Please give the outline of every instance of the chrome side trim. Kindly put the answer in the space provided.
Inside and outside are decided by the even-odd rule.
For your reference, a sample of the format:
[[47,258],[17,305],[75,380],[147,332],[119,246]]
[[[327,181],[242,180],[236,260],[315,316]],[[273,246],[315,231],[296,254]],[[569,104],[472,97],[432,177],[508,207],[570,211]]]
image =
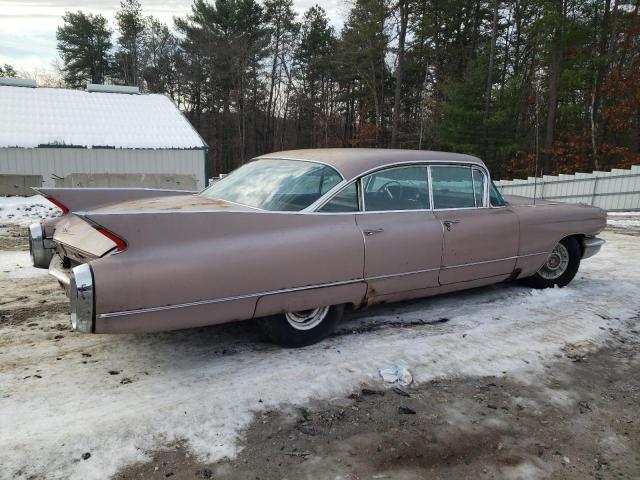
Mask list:
[[97,318],[109,318],[144,313],[148,313],[187,307],[199,306],[224,302],[253,298],[263,296],[294,292],[326,287],[346,285],[365,282],[363,278],[351,280],[313,285],[276,290],[243,295],[204,300],[156,307],[151,307],[139,309],[98,314]]
[[[181,308],[206,305],[230,301],[240,300],[252,298],[286,293],[290,293],[314,289],[355,284],[369,281],[399,277],[431,272],[440,270],[440,267],[407,272],[370,276],[364,278],[298,287],[233,296],[214,299],[210,299],[156,307],[150,307],[138,309],[97,314],[97,318],[102,319],[132,315],[137,314],[150,313]],[[447,267],[443,269],[456,268],[479,264],[489,263],[538,255],[548,255],[548,251],[499,259]]]
[[582,259],[590,258],[598,253],[605,242],[605,240],[597,237],[585,237],[582,241],[583,252]]
[[377,280],[391,278],[406,276],[418,274],[431,272],[440,270],[440,268],[431,268],[429,269],[425,269],[408,272],[380,275],[367,277],[363,280],[368,281]]
[[457,265],[445,266],[441,269],[445,270],[473,266],[499,262],[503,261],[516,260],[520,258],[525,258],[527,257],[543,255],[548,256],[550,252],[537,252],[539,253],[534,253],[514,256],[497,259],[475,262]]

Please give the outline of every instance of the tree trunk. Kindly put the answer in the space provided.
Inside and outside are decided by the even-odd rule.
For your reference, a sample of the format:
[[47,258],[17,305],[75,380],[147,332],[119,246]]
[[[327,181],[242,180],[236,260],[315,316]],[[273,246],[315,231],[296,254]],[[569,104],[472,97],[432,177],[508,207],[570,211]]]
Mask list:
[[395,83],[393,118],[391,148],[397,148],[398,144],[398,136],[400,125],[401,96],[402,90],[403,73],[405,50],[405,43],[408,20],[408,6],[406,0],[400,0],[398,5],[399,9],[400,23],[400,28],[398,40],[398,55],[395,76]]
[[278,64],[280,39],[280,23],[278,22],[275,34],[275,42],[273,60],[271,71],[269,96],[268,99],[266,116],[265,139],[265,147],[268,151],[272,150],[274,138],[272,120],[275,116],[272,113],[274,92],[277,67]]
[[499,0],[494,0],[491,42],[487,76],[485,91],[483,123],[483,130],[485,145],[487,140],[488,127],[488,123],[490,111],[493,82],[493,77],[495,61],[495,55],[497,35],[498,18]]
[[551,160],[550,153],[553,147],[555,136],[555,130],[558,100],[558,84],[562,66],[563,54],[563,49],[561,43],[563,35],[563,28],[566,11],[565,1],[563,0],[560,6],[561,12],[556,12],[561,15],[561,25],[555,28],[553,43],[551,54],[551,61],[549,67],[547,110],[547,116],[544,147],[545,151],[543,166],[543,172],[547,174],[551,173]]

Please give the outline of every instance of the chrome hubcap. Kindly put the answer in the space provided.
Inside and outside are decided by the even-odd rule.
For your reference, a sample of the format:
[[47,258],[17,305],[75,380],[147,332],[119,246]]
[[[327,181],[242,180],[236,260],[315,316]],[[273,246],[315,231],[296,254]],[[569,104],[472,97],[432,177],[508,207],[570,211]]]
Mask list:
[[309,330],[320,324],[326,316],[330,307],[326,306],[327,307],[320,307],[315,309],[296,312],[291,312],[285,313],[285,317],[290,325],[297,330]]
[[550,254],[546,262],[539,271],[540,276],[548,280],[555,280],[564,274],[569,264],[569,252],[563,244],[559,243]]

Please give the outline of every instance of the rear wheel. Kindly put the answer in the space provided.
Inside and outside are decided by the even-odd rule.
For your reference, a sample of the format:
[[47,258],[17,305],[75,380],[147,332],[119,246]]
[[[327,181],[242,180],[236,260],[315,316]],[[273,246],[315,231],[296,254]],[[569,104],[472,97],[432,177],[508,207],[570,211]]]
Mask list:
[[581,249],[577,240],[573,237],[567,237],[557,244],[548,257],[545,263],[536,274],[528,278],[524,279],[524,283],[535,288],[550,288],[555,286],[562,287],[566,286],[575,276],[579,268],[581,256]]
[[292,348],[307,346],[318,342],[329,336],[342,316],[344,309],[344,305],[334,305],[296,312],[289,312],[269,317],[258,319],[258,325],[266,336],[275,343],[285,347]]

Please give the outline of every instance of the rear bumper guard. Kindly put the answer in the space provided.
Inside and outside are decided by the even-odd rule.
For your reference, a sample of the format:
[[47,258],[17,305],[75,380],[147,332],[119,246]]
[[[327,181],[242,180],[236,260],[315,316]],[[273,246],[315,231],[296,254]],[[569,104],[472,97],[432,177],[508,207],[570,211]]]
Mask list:
[[89,264],[82,264],[70,269],[64,268],[62,258],[58,255],[54,255],[49,266],[49,274],[57,280],[63,288],[71,303],[71,308],[70,319],[73,330],[86,333],[90,333],[94,331],[95,315],[95,298],[93,278],[93,273]]
[[68,269],[64,268],[62,258],[58,255],[54,255],[51,259],[48,270],[48,273],[52,276],[58,281],[65,291],[66,295],[69,296],[69,291],[70,287],[71,279],[70,273]]

